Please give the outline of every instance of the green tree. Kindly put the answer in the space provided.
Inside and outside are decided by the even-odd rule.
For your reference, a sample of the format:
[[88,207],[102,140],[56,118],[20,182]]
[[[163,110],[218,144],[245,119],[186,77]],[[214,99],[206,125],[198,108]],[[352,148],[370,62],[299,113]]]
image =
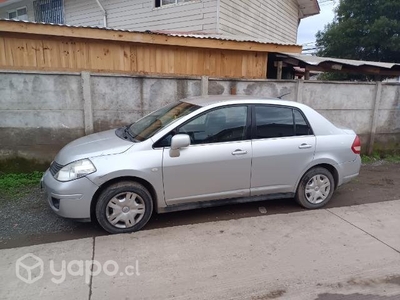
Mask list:
[[[317,55],[325,57],[332,57],[370,61],[393,62],[400,62],[400,0],[341,0],[336,10],[334,21],[326,26],[324,30],[317,33],[316,37]],[[369,79],[365,76],[344,74],[340,73],[324,77],[332,77],[335,79],[359,79],[364,80]]]

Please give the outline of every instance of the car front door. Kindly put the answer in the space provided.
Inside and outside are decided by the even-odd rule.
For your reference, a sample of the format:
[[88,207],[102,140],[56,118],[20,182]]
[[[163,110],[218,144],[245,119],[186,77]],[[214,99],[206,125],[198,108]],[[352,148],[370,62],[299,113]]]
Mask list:
[[170,157],[169,147],[164,147],[163,156],[163,171],[164,193],[167,205],[171,205],[210,200],[223,199],[246,196],[250,195],[250,180],[252,149],[250,135],[250,109],[245,105],[233,105],[213,109],[195,117],[179,127],[161,140],[161,144],[168,144],[173,134],[189,134],[191,141],[190,146],[180,149],[180,157]]
[[253,140],[253,153],[251,183],[251,196],[278,193],[287,193],[294,192],[297,180],[302,174],[307,166],[312,162],[314,155],[316,143],[316,139],[306,119],[301,111],[296,108],[283,106],[261,105],[254,105],[252,114],[253,118],[252,132]]

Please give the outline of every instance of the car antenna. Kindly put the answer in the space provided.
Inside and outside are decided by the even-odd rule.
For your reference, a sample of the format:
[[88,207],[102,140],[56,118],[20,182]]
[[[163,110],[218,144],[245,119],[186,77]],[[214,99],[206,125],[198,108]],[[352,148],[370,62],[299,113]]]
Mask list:
[[289,93],[282,94],[282,95],[276,98],[281,99],[285,96],[291,94],[291,92],[287,92]]

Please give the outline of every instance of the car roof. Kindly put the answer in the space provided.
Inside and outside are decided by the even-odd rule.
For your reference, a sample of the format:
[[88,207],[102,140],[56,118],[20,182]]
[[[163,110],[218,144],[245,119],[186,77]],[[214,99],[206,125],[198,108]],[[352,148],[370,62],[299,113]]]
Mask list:
[[226,102],[227,104],[236,103],[257,103],[266,104],[283,105],[287,105],[302,108],[306,107],[305,105],[298,103],[294,101],[282,100],[275,98],[269,98],[253,96],[248,96],[226,95],[212,95],[208,96],[194,97],[186,98],[179,101],[184,102],[203,107]]

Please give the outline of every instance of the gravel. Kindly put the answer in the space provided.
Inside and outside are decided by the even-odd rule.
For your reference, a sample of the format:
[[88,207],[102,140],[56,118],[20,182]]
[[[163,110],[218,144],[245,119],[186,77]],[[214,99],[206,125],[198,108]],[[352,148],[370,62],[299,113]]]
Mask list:
[[44,194],[37,186],[33,188],[29,188],[29,192],[27,195],[12,199],[12,196],[0,196],[0,218],[1,222],[0,231],[0,240],[5,240],[20,235],[24,236],[37,234],[63,232],[68,231],[72,231],[80,224],[71,220],[61,218],[52,212],[49,206],[46,202]]

